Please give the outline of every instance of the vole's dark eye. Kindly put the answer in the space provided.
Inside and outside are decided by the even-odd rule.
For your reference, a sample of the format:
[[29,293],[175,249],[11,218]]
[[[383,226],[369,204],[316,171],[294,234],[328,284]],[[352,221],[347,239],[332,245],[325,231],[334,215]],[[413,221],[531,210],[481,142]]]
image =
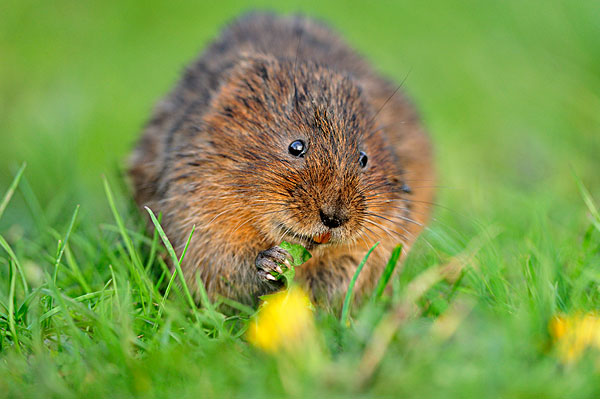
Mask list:
[[288,150],[290,154],[296,157],[302,157],[305,153],[306,151],[306,147],[305,143],[301,140],[296,140],[289,145]]
[[366,153],[362,151],[361,150],[359,158],[359,162],[361,167],[364,168],[366,167],[368,161],[368,157]]

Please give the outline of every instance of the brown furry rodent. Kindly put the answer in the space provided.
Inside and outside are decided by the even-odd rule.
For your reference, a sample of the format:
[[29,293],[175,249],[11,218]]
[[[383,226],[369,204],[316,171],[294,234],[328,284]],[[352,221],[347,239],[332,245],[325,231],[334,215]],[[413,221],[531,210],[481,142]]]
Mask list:
[[315,299],[330,302],[342,297],[361,259],[375,242],[380,241],[357,281],[356,294],[370,290],[378,280],[394,246],[402,242],[406,253],[429,217],[433,175],[430,143],[411,104],[398,92],[396,86],[377,75],[369,65],[330,29],[304,16],[282,17],[269,14],[249,14],[230,24],[187,70],[178,85],[156,108],[133,155],[130,171],[138,204],[163,213],[162,225],[177,251],[181,252],[193,225],[197,226],[182,267],[187,281],[195,288],[198,272],[212,298],[217,294],[254,304],[259,296],[281,287],[268,272],[289,255],[277,246],[283,240],[300,243],[311,251],[313,258],[296,270],[296,279],[309,289]]

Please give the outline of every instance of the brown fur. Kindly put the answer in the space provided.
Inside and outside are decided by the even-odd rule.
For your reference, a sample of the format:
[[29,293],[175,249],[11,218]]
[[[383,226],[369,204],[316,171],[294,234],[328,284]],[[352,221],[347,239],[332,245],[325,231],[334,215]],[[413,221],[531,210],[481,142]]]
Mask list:
[[[394,94],[396,87],[380,77],[334,33],[320,24],[302,17],[279,17],[267,14],[252,14],[240,19],[228,27],[189,68],[172,93],[158,105],[133,155],[130,173],[133,180],[137,203],[163,213],[163,227],[177,250],[181,251],[193,224],[196,229],[183,266],[186,279],[194,286],[197,271],[211,296],[220,294],[253,304],[258,296],[273,290],[276,286],[259,278],[255,264],[257,254],[286,240],[303,244],[311,250],[314,258],[297,269],[297,278],[318,298],[333,301],[342,296],[363,255],[377,240],[382,242],[371,256],[357,283],[359,293],[371,288],[378,279],[394,246],[401,242],[408,251],[427,220],[432,196],[433,173],[430,144],[413,107],[400,93]],[[335,212],[346,221],[342,226],[330,230],[321,222],[320,211]],[[296,139],[303,139],[309,148],[303,158],[295,158],[288,153],[288,145]],[[331,242],[318,245],[310,238],[331,231]],[[363,170],[358,163],[360,150],[368,155],[368,165]]]

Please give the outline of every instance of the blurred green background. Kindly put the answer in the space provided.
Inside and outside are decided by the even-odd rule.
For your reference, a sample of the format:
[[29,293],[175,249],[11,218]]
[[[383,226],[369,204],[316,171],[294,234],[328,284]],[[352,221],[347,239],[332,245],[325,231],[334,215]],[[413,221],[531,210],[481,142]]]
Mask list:
[[[533,398],[598,397],[598,357],[589,357],[577,365],[563,365],[557,360],[547,324],[556,313],[596,312],[600,307],[600,231],[594,231],[576,180],[582,180],[598,204],[600,189],[600,8],[598,0],[333,1],[317,0],[237,2],[159,1],[149,0],[55,1],[0,0],[0,198],[22,161],[28,164],[23,181],[0,221],[0,238],[7,239],[26,270],[52,273],[66,299],[103,293],[111,281],[115,294],[84,302],[101,319],[80,320],[82,331],[70,329],[71,312],[79,314],[77,303],[50,315],[53,302],[48,293],[50,280],[30,295],[16,295],[17,328],[26,352],[18,354],[4,314],[0,314],[0,394],[27,397],[130,397],[144,387],[160,397],[235,397],[258,397],[283,391],[272,359],[260,357],[240,339],[225,335],[206,340],[201,324],[187,318],[187,305],[171,294],[172,307],[162,317],[149,308],[146,314],[130,301],[147,300],[128,267],[131,262],[117,233],[102,185],[102,175],[107,175],[121,205],[128,198],[126,182],[119,178],[131,150],[154,104],[174,85],[185,65],[218,33],[223,24],[247,10],[262,9],[305,13],[326,20],[381,71],[399,82],[407,77],[404,87],[417,104],[435,144],[439,188],[434,219],[393,283],[395,295],[402,295],[424,270],[453,261],[470,268],[457,282],[439,282],[418,303],[423,315],[407,321],[397,332],[368,391],[387,397],[506,397]],[[363,350],[374,338],[367,333],[381,313],[365,305],[350,328],[341,328],[335,316],[318,312],[320,327],[333,357],[321,359],[330,372],[302,381],[304,397],[350,396]],[[439,340],[430,330],[443,316],[472,303],[473,309],[449,340]],[[0,309],[9,314],[17,274],[9,274],[11,262],[0,249]],[[76,203],[82,206],[59,273],[56,242],[65,237]],[[133,212],[123,212],[127,228],[142,232],[144,221]],[[147,239],[134,232],[136,244],[151,266]],[[37,337],[35,328],[42,328],[38,344],[28,345],[28,336]],[[147,321],[156,316],[161,326],[156,331]],[[25,305],[40,292],[37,308]],[[293,377],[295,370],[282,369],[280,376]],[[145,350],[130,350],[134,338]]]
[[[597,1],[381,1],[259,1],[251,3],[234,1],[207,2],[189,1],[58,1],[3,0],[0,10],[0,187],[6,187],[15,169],[25,160],[28,164],[26,176],[41,205],[50,214],[62,219],[79,202],[86,216],[104,219],[108,211],[101,187],[101,174],[112,176],[123,169],[128,155],[155,102],[175,83],[185,65],[218,33],[223,24],[248,9],[271,9],[287,12],[301,11],[326,20],[381,71],[400,82],[408,73],[405,87],[419,107],[435,143],[440,187],[437,202],[449,209],[451,227],[462,232],[465,215],[484,225],[498,222],[516,235],[538,216],[554,218],[558,224],[580,223],[584,213],[572,171],[597,195],[600,185],[598,170],[600,151],[600,11]],[[27,224],[27,211],[17,197],[1,225]]]

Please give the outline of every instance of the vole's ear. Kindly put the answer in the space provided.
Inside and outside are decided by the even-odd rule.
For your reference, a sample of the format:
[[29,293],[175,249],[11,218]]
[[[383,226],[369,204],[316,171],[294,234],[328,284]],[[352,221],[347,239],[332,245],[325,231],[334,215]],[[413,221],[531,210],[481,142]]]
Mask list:
[[280,75],[278,78],[278,61],[273,57],[257,55],[242,54],[241,58],[236,60],[235,65],[228,71],[211,101],[211,107],[214,112],[206,113],[204,119],[207,124],[223,126],[233,120],[237,123],[246,123],[250,126],[261,126],[267,124],[266,120],[272,114],[266,110],[270,107],[275,107],[278,102],[274,100],[278,95],[277,90],[281,90]]
[[[274,70],[277,61],[274,57],[265,55],[258,54],[242,53],[240,58],[237,59],[234,66],[227,72],[222,82],[218,91],[221,94],[212,101],[219,101],[219,98],[234,98],[229,95],[237,94],[237,98],[242,94],[254,94],[262,88],[269,86],[269,82],[275,73]],[[252,93],[247,93],[249,89]]]
[[271,65],[276,62],[276,58],[270,55],[263,54],[257,53],[243,52],[240,54],[239,61],[240,65],[244,66],[257,65],[261,64],[266,65]]
[[273,72],[273,67],[277,64],[277,60],[273,56],[258,54],[243,53],[235,68],[235,72],[244,75],[254,75],[260,77],[265,82],[269,79],[269,75]]

